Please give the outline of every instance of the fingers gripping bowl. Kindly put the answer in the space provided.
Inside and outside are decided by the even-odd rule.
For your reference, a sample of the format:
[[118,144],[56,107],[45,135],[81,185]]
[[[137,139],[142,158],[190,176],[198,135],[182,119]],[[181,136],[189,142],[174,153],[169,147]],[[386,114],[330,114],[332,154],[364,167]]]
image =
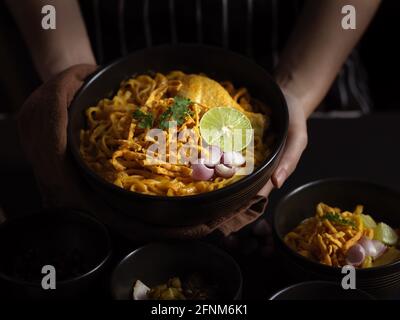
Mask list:
[[[214,48],[194,46],[176,46],[174,47],[161,47],[137,52],[101,69],[91,77],[79,91],[69,109],[68,144],[74,158],[80,170],[94,190],[113,207],[140,220],[153,224],[175,226],[192,225],[205,222],[238,209],[253,197],[269,179],[278,163],[285,143],[288,123],[288,114],[285,101],[279,88],[263,69],[252,62],[238,55]],[[120,86],[122,80],[153,72],[167,75],[173,70],[180,70],[186,74],[204,74],[218,82],[228,80],[234,84],[236,88],[246,87],[253,97],[261,101],[260,108],[267,105],[270,111],[271,119],[268,129],[274,136],[273,142],[268,146],[268,154],[260,161],[251,174],[225,185],[221,188],[213,188],[202,193],[179,196],[175,194],[144,194],[137,191],[126,190],[105,179],[90,168],[80,152],[81,130],[88,127],[85,113],[89,106],[96,106],[101,99],[114,96]],[[259,112],[267,115],[269,110],[265,109]],[[140,117],[148,111],[142,108]]]

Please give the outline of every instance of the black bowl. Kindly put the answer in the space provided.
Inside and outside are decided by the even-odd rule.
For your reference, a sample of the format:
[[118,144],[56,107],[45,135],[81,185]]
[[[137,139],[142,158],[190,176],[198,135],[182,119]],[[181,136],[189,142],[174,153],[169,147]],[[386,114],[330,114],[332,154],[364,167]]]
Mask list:
[[[136,52],[99,70],[88,80],[75,97],[69,109],[68,145],[79,168],[95,191],[109,203],[114,208],[143,221],[157,225],[180,226],[204,223],[230,212],[238,208],[252,198],[266,183],[279,162],[286,138],[288,125],[288,113],[285,100],[279,88],[265,70],[253,62],[239,55],[220,49],[209,47],[184,45],[159,47]],[[275,139],[270,156],[250,175],[231,185],[219,190],[203,194],[181,197],[167,197],[147,195],[131,192],[118,187],[106,181],[89,169],[82,159],[79,151],[80,137],[80,130],[86,126],[84,111],[90,106],[95,104],[102,98],[107,97],[117,89],[121,81],[130,76],[151,71],[167,72],[174,70],[181,70],[187,73],[205,73],[215,79],[220,80],[231,80],[236,86],[246,86],[254,97],[266,103],[272,110],[272,129]]]
[[[375,220],[384,222],[396,228],[400,226],[400,216],[397,212],[400,205],[400,192],[370,182],[347,179],[326,179],[309,183],[294,190],[281,200],[274,213],[274,219],[273,228],[279,251],[283,256],[287,270],[298,281],[311,280],[329,280],[340,284],[345,274],[341,274],[341,269],[327,266],[307,259],[290,249],[283,241],[285,235],[305,219],[314,215],[316,205],[320,202],[347,210],[353,210],[357,204],[363,204],[367,213],[371,214]],[[400,298],[400,261],[383,266],[365,269],[356,269],[356,286],[378,298],[393,299]]]
[[[105,227],[89,216],[75,211],[58,209],[39,213],[8,221],[0,226],[0,296],[7,298],[28,299],[81,298],[92,292],[96,287],[108,264],[111,254],[111,242],[107,231]],[[41,283],[42,279],[45,275],[40,273],[43,265],[51,265],[55,267],[56,273],[56,290],[43,290]]]
[[269,300],[374,300],[369,294],[357,289],[353,290],[344,290],[339,284],[331,282],[323,281],[311,281],[309,282],[304,282],[297,284],[291,286],[283,289],[272,296]]
[[114,270],[111,281],[111,289],[113,298],[117,300],[132,300],[133,286],[138,279],[150,287],[156,286],[167,282],[169,278],[178,277],[184,277],[194,273],[198,273],[218,286],[221,291],[221,299],[238,299],[241,297],[242,285],[242,278],[240,269],[236,262],[226,253],[215,247],[203,242],[192,242],[170,242],[150,244],[136,250],[125,257]]

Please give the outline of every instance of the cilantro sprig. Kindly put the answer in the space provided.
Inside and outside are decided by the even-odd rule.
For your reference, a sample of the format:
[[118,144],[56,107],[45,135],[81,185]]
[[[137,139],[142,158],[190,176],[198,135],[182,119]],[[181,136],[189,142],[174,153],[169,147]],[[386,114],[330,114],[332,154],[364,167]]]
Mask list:
[[329,212],[325,214],[323,218],[335,223],[343,225],[348,225],[355,228],[356,226],[355,222],[352,220],[344,218],[338,214],[337,213]]
[[159,127],[162,129],[168,129],[170,121],[176,121],[177,125],[182,125],[184,122],[187,116],[191,116],[192,112],[189,108],[190,104],[193,102],[189,99],[183,97],[177,96],[174,99],[174,103],[163,113],[159,116]]
[[133,112],[133,116],[137,121],[138,119],[138,127],[142,129],[150,128],[153,126],[154,120],[153,115],[150,113],[145,113],[142,111],[138,109]]

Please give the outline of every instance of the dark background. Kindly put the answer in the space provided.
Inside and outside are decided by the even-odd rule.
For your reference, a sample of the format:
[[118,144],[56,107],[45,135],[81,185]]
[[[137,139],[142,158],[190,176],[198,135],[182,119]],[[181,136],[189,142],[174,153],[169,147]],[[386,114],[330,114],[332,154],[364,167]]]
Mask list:
[[386,110],[390,109],[400,111],[397,92],[400,84],[400,79],[398,73],[400,69],[400,48],[398,40],[400,33],[399,18],[400,20],[400,2],[393,0],[384,0],[375,18],[360,44],[360,54],[369,75],[369,82],[371,94],[377,110]]
[[[359,45],[360,56],[367,70],[369,77],[370,92],[374,102],[375,109],[380,110],[398,109],[397,100],[397,91],[400,84],[400,80],[397,72],[400,68],[400,49],[398,42],[400,31],[399,25],[400,13],[400,2],[395,0],[384,0],[372,24]],[[16,111],[27,96],[39,83],[31,62],[26,48],[14,22],[10,16],[2,0],[0,0],[0,97],[2,102],[0,106],[0,113],[7,113]]]

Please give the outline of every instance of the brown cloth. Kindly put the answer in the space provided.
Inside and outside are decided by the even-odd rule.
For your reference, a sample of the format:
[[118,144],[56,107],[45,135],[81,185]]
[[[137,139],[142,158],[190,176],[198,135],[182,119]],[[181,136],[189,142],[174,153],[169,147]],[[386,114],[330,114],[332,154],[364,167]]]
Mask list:
[[42,194],[45,206],[71,207],[89,212],[121,234],[135,241],[143,241],[161,239],[193,239],[205,237],[217,229],[226,236],[241,229],[261,216],[265,209],[267,202],[267,196],[272,187],[270,183],[266,185],[254,199],[239,210],[223,217],[197,226],[173,228],[145,224],[130,217],[114,211],[98,196],[88,188],[84,180],[75,169],[69,158],[67,151],[67,142],[68,108],[77,90],[82,86],[84,79],[96,70],[96,66],[86,65],[77,65],[63,72],[40,87],[31,95],[25,103],[19,115],[19,131],[22,144],[28,159],[31,163]]

